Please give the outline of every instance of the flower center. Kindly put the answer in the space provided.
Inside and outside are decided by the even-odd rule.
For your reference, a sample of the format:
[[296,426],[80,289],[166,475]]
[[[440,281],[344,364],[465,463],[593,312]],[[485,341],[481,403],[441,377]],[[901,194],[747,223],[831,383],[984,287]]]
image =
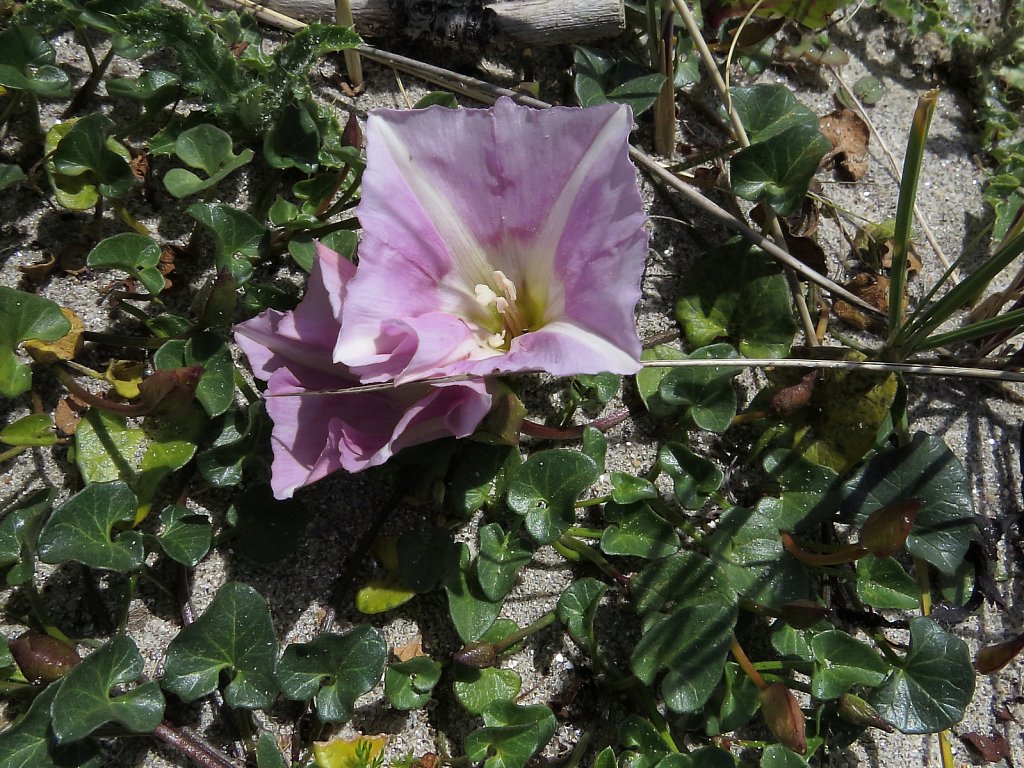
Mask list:
[[474,286],[475,300],[486,316],[486,320],[482,325],[492,334],[483,341],[488,347],[497,350],[508,350],[512,339],[531,330],[531,324],[527,316],[526,308],[520,300],[515,283],[500,270],[494,270],[491,284],[480,283]]

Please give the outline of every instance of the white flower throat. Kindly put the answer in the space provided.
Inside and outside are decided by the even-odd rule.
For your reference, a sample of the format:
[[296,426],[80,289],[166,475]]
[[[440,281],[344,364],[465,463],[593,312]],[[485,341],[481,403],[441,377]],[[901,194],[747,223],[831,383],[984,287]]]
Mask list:
[[515,283],[500,270],[495,270],[492,274],[493,284],[478,283],[474,286],[475,300],[487,315],[488,322],[484,323],[484,327],[493,333],[483,340],[489,348],[497,350],[508,349],[511,339],[530,331],[530,325],[518,300],[519,296]]

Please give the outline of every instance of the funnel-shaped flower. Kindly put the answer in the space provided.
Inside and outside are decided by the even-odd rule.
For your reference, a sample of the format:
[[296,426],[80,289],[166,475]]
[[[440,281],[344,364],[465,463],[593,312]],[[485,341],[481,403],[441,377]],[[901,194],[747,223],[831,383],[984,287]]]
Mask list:
[[381,464],[400,449],[446,436],[462,437],[472,433],[489,410],[491,398],[482,382],[462,382],[439,385],[412,384],[389,390],[342,394],[320,394],[354,386],[358,381],[344,365],[332,362],[332,351],[339,332],[343,306],[355,266],[331,250],[320,245],[305,297],[293,312],[283,313],[271,310],[235,327],[235,339],[247,356],[256,376],[268,382],[267,410],[273,422],[272,490],[277,498],[289,498],[295,490],[341,468],[353,472]]
[[588,108],[529,109],[502,98],[493,109],[375,111],[367,121],[367,162],[358,214],[363,230],[358,271],[350,286],[334,356],[363,381],[410,380],[441,375],[544,371],[557,375],[636,372],[641,349],[633,321],[647,249],[642,202],[627,151],[632,115],[627,107],[609,104]]

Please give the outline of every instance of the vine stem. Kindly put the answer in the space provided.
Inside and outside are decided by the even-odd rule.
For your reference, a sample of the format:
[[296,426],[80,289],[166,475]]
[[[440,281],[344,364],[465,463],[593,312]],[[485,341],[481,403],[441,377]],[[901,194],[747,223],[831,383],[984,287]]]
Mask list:
[[163,742],[178,752],[186,756],[204,768],[238,768],[237,764],[210,745],[204,742],[184,728],[175,728],[166,721],[162,721],[157,727],[154,734]]
[[585,428],[589,426],[603,432],[625,421],[631,417],[629,409],[621,409],[609,415],[592,421],[584,425],[569,427],[555,427],[541,424],[527,419],[523,420],[520,430],[523,434],[541,439],[558,440],[574,440],[582,438]]
[[553,544],[565,557],[565,550],[578,555],[591,562],[623,588],[628,588],[629,578],[617,569],[605,558],[593,548],[573,536],[563,535]]
[[766,690],[769,687],[763,677],[750,660],[734,635],[733,635],[730,642],[730,650],[739,665],[755,685],[762,691]]

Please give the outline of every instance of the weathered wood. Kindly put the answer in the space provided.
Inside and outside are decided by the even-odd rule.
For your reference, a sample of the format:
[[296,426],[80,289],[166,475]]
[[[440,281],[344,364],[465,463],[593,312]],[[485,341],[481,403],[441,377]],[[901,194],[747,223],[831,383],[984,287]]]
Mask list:
[[[496,0],[486,3],[478,13],[455,11],[463,5],[445,0],[435,2],[419,0],[351,0],[351,7],[357,31],[365,37],[401,36],[404,31],[412,31],[414,37],[424,38],[424,18],[430,17],[430,25],[453,30],[447,35],[453,43],[459,43],[460,25],[470,29],[465,34],[471,41],[486,42],[491,40],[525,46],[540,46],[584,41],[617,35],[624,27],[624,8],[622,0]],[[334,20],[334,0],[266,0],[262,6],[301,20]],[[403,22],[408,24],[410,17],[415,17],[415,30],[399,29]]]

